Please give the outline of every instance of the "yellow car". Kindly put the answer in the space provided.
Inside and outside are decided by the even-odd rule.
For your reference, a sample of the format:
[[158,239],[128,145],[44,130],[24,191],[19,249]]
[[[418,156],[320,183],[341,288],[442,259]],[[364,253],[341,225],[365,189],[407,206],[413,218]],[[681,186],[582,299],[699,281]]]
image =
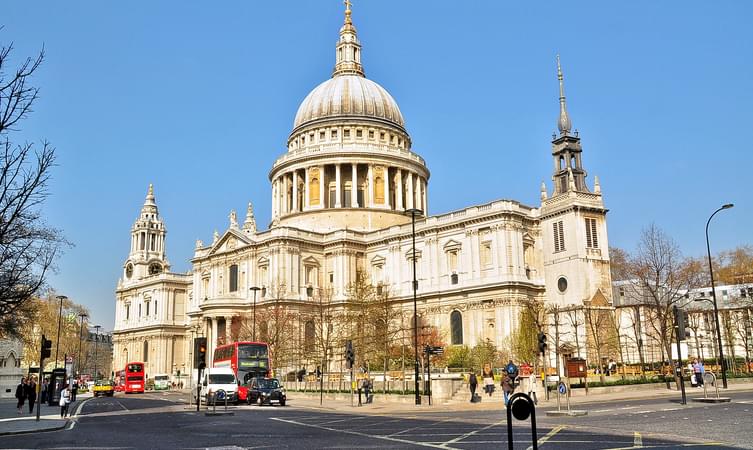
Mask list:
[[113,383],[109,380],[100,380],[95,383],[92,390],[94,397],[101,396],[99,395],[108,396],[114,396],[114,387]]

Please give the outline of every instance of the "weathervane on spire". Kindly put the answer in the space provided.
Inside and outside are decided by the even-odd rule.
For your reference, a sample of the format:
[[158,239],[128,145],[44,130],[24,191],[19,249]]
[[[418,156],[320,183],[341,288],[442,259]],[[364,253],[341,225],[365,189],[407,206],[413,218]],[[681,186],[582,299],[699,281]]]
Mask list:
[[351,18],[351,4],[352,4],[351,0],[344,0],[343,2],[346,7],[345,14],[345,23],[349,24],[352,23]]
[[557,75],[559,83],[560,93],[559,101],[560,103],[560,113],[558,121],[558,128],[562,136],[563,135],[568,135],[571,129],[571,122],[566,109],[566,99],[565,99],[563,75],[561,68],[559,54],[557,56]]

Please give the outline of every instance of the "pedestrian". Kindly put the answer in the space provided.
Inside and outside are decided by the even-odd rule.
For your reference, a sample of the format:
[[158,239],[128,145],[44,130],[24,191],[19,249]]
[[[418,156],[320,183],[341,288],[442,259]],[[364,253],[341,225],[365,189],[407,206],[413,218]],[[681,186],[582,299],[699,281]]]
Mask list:
[[40,403],[44,403],[47,402],[47,397],[49,385],[49,381],[48,378],[44,378],[41,388],[41,396]]
[[73,382],[71,392],[71,401],[73,402],[77,401],[76,400],[78,389],[79,384],[77,379],[74,379]]
[[704,383],[703,376],[705,372],[705,369],[702,362],[694,358],[693,369],[693,374],[696,380],[698,387],[703,387]]
[[482,378],[484,385],[484,389],[490,398],[495,390],[493,370],[490,364],[486,364],[482,371]]
[[61,418],[64,418],[69,415],[69,407],[71,400],[71,391],[68,385],[66,383],[61,391],[59,404],[61,408]]
[[504,397],[504,402],[506,406],[510,396],[514,390],[513,380],[510,374],[506,373],[505,374],[502,381],[502,386]]
[[363,387],[365,398],[365,403],[370,403],[370,397],[371,383],[369,378],[368,377],[363,380]]
[[528,385],[528,389],[527,393],[531,398],[534,402],[534,405],[537,405],[536,380],[536,376],[532,371],[528,377],[527,376]]
[[471,394],[471,402],[474,402],[475,396],[475,392],[477,387],[478,381],[475,373],[472,368],[472,370],[469,376],[469,386]]
[[686,370],[690,375],[690,380],[692,388],[693,387],[697,387],[697,379],[694,372],[693,365],[693,361],[689,361]]
[[36,401],[37,395],[36,388],[37,390],[37,385],[33,377],[28,381],[26,392],[27,392],[26,396],[29,404],[29,413],[34,413],[34,406]]
[[22,411],[26,396],[26,379],[22,377],[20,382],[17,386],[15,394],[17,401],[17,405],[18,413],[22,415]]

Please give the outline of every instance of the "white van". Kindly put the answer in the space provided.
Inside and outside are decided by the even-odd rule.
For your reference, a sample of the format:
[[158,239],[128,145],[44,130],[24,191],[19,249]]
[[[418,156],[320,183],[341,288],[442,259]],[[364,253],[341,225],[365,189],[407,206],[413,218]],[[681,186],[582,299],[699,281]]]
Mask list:
[[168,390],[170,387],[170,376],[167,374],[156,374],[154,378],[154,390]]
[[[227,367],[213,367],[204,369],[201,383],[202,397],[205,403],[211,402],[214,394],[220,390],[224,391],[227,398],[227,403],[237,403],[238,399],[237,390],[238,392],[238,383],[235,374],[231,368]],[[217,399],[217,404],[224,403],[224,400]]]

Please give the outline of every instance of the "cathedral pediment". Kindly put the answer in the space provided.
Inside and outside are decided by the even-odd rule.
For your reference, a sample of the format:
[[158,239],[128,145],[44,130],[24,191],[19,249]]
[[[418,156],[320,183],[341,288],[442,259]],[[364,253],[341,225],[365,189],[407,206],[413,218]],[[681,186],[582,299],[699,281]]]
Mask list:
[[222,236],[212,247],[209,253],[211,255],[218,254],[235,250],[237,248],[246,246],[251,244],[252,242],[248,237],[241,232],[229,228]]
[[455,240],[451,239],[444,244],[443,249],[446,253],[453,250],[457,250],[461,249],[462,245],[461,243]]

